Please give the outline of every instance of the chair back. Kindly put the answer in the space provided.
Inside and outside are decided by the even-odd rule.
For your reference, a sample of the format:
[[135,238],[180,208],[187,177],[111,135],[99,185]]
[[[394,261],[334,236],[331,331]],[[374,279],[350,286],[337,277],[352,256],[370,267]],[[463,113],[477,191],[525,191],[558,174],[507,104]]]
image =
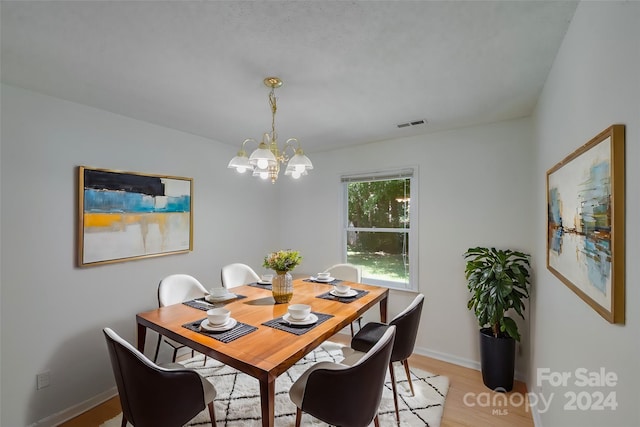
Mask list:
[[406,360],[411,354],[414,348],[420,321],[424,300],[424,294],[419,294],[408,307],[392,319],[388,325],[397,326],[394,346],[391,358],[391,362]]
[[301,409],[329,424],[338,426],[361,427],[368,426],[377,415],[384,387],[384,383],[395,336],[396,327],[389,327],[379,341],[353,366],[338,370],[326,369],[319,369],[311,373],[308,378]]
[[191,276],[186,274],[174,274],[166,277],[160,281],[158,288],[158,302],[160,307],[166,306],[202,297],[208,293],[206,289],[198,280]]
[[203,387],[199,374],[188,369],[170,370],[162,368],[152,362],[140,352],[109,328],[104,328],[103,332],[106,340],[112,367],[116,382],[124,418],[136,427],[172,427],[184,425],[196,415],[205,408]]
[[336,264],[332,266],[325,271],[330,273],[332,277],[343,280],[348,281],[359,283],[361,282],[361,269],[353,264],[345,263],[340,264]]
[[222,285],[228,289],[231,288],[259,281],[261,277],[249,266],[242,263],[232,263],[221,268],[221,277]]

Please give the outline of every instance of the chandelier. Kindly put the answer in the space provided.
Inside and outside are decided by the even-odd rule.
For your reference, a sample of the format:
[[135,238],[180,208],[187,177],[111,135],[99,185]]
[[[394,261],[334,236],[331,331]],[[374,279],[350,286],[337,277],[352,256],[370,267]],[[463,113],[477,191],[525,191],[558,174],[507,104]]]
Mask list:
[[[229,161],[228,168],[236,169],[240,174],[250,170],[253,176],[266,180],[270,179],[273,184],[278,178],[281,165],[286,165],[284,174],[295,179],[308,174],[308,170],[313,169],[313,165],[301,148],[299,141],[295,138],[287,139],[282,149],[278,148],[277,134],[275,130],[275,117],[277,109],[275,93],[275,89],[281,87],[283,83],[279,77],[268,77],[264,79],[264,84],[271,89],[269,93],[269,102],[272,114],[271,133],[264,133],[262,140],[248,158],[244,146],[249,142],[257,142],[254,138],[249,138],[244,140],[236,156]],[[286,150],[290,150],[293,155],[289,157]]]

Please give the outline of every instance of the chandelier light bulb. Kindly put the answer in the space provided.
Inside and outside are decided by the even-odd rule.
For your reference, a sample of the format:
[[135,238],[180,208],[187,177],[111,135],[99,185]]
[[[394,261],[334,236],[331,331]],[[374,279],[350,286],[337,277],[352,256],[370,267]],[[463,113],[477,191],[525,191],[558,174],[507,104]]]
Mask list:
[[269,174],[267,173],[269,172],[264,171],[263,172],[259,172],[261,173],[259,174],[260,178],[265,180],[267,179]]
[[301,173],[300,172],[296,170],[297,171],[292,172],[291,176],[292,176],[293,179],[298,179],[301,175]]
[[242,166],[238,166],[236,169],[238,173],[244,173],[247,169],[246,167]]
[[259,159],[257,162],[257,167],[260,169],[266,169],[268,166],[268,160],[264,159]]
[[295,164],[295,170],[298,174],[298,176],[294,176],[294,178],[298,178],[299,177],[301,173],[305,171],[305,166],[301,164],[297,164],[296,166]]

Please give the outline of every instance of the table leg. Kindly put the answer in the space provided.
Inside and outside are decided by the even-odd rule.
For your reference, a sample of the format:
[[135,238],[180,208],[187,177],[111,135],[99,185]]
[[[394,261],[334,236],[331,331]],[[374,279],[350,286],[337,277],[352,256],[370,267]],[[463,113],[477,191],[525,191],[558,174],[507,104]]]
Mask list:
[[275,379],[270,380],[260,380],[261,412],[262,410],[262,427],[274,427],[274,412],[275,390]]
[[146,334],[147,328],[143,325],[139,323],[137,325],[137,348],[140,352],[144,354],[144,351],[146,339]]
[[387,303],[388,299],[386,296],[384,299],[380,300],[379,306],[380,310],[380,316],[382,324],[387,322]]

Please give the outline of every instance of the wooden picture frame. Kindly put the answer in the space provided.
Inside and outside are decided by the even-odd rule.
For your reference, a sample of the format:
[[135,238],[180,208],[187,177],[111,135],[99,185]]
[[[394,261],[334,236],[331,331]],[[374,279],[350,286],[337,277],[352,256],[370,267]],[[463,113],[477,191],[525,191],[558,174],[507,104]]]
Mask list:
[[148,174],[79,166],[78,174],[78,265],[82,267],[112,263],[165,255],[190,252],[193,248],[193,180],[189,178]]
[[610,323],[625,323],[625,172],[624,168],[625,126],[617,124],[606,129],[559,163],[547,171],[547,208],[548,215],[547,268],[567,286]]

